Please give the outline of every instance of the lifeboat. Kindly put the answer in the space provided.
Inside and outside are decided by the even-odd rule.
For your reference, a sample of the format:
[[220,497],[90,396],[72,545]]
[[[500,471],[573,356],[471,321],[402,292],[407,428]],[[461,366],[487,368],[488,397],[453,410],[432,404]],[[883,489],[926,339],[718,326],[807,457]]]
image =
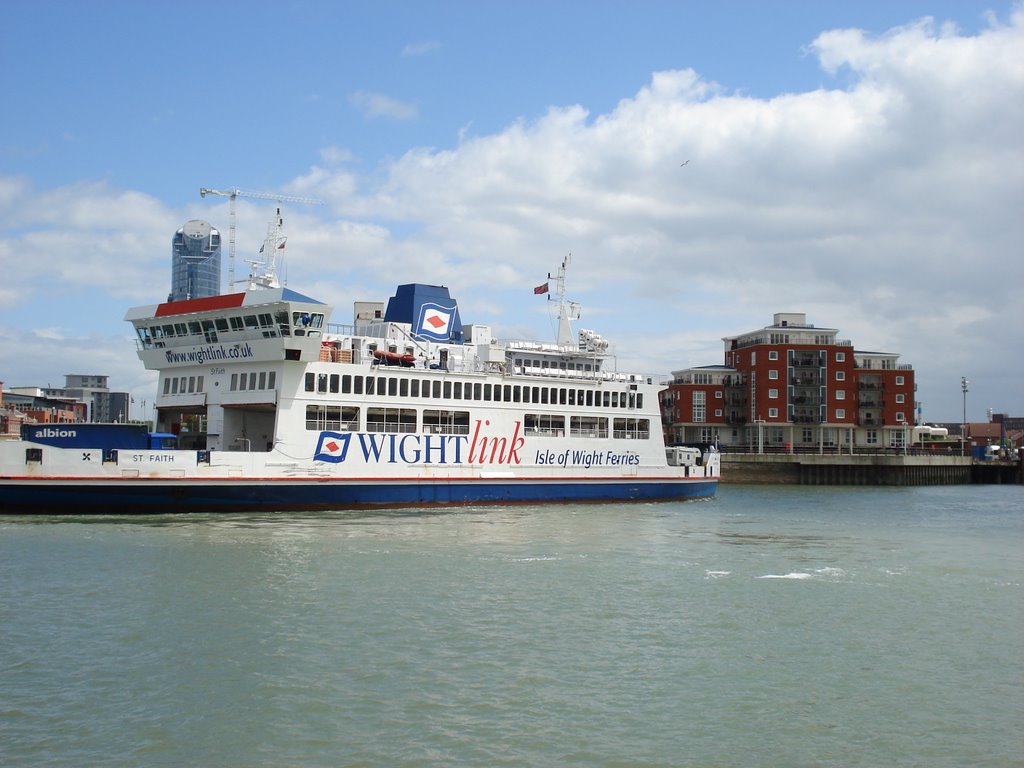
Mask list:
[[416,362],[415,356],[411,354],[402,354],[394,352],[379,350],[374,350],[373,355],[378,363],[390,366],[414,367]]

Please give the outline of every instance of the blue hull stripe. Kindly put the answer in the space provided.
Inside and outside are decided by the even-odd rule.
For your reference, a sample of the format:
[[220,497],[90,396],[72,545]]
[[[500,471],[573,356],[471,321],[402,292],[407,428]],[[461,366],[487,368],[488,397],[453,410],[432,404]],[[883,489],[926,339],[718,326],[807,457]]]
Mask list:
[[0,484],[5,514],[150,514],[195,512],[340,510],[379,507],[402,507],[446,505],[576,502],[663,501],[711,497],[715,494],[718,479],[658,480],[624,479],[620,480],[539,482],[463,481],[403,482],[274,481],[270,482],[125,481],[105,482],[67,481]]

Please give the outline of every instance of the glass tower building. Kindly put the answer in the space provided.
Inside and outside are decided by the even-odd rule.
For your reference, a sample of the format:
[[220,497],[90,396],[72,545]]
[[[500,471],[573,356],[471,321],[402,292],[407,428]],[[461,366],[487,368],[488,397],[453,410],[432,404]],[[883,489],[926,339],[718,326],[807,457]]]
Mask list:
[[175,301],[220,295],[221,276],[220,272],[221,238],[219,231],[206,222],[199,220],[191,220],[176,232],[172,240],[172,287],[167,301]]

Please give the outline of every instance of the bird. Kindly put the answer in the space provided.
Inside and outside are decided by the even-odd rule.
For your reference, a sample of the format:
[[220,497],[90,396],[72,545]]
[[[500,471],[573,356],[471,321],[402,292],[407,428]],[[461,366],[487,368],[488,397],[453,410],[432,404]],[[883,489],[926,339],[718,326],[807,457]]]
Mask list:
[[681,163],[680,167],[686,166],[690,161],[689,159],[682,163]]

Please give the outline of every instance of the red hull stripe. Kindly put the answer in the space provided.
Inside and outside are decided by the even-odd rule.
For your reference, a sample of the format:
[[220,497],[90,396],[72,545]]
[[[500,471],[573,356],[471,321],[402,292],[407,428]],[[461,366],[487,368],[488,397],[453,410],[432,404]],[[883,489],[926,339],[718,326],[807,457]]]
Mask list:
[[163,303],[157,306],[155,317],[163,317],[231,308],[242,306],[245,297],[244,293],[230,294]]

